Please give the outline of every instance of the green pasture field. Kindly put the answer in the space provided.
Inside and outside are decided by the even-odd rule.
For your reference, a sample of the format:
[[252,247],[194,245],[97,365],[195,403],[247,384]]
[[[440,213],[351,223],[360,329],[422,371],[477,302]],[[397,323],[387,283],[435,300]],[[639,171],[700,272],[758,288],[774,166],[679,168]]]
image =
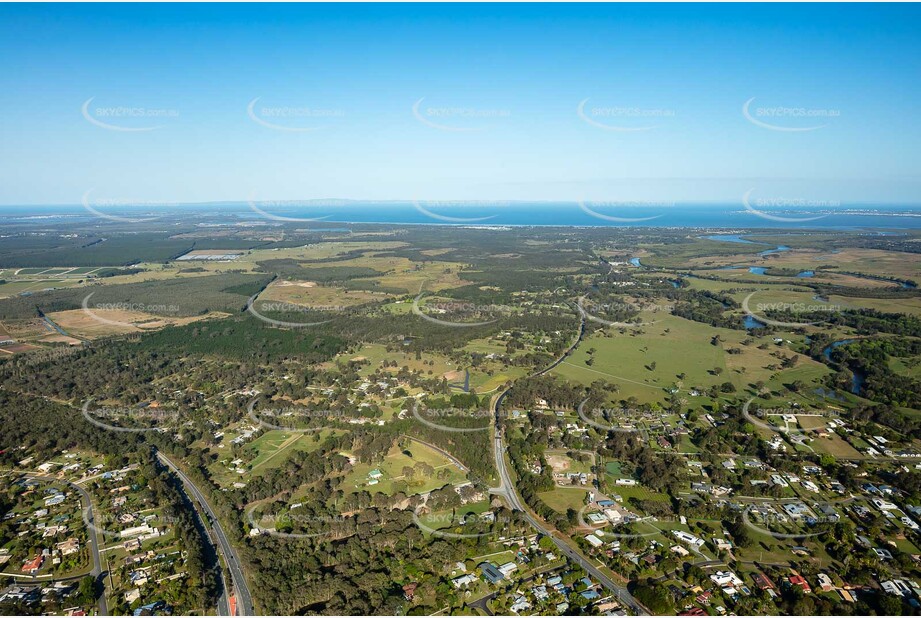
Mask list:
[[816,438],[809,444],[817,453],[827,453],[837,458],[856,459],[865,459],[864,455],[858,451],[839,435],[835,434],[831,434],[829,438]]
[[0,298],[7,298],[17,296],[25,292],[39,293],[48,288],[70,288],[79,285],[78,280],[60,279],[43,279],[39,280],[18,280],[10,281],[0,284]]
[[669,499],[667,495],[662,493],[656,492],[648,488],[641,485],[629,486],[622,486],[614,484],[615,479],[609,478],[608,493],[621,495],[626,505],[630,498],[635,498],[641,500],[666,501]]
[[[411,456],[402,451],[395,445],[390,449],[383,462],[375,464],[357,463],[346,475],[341,484],[341,488],[347,492],[367,491],[371,493],[381,493],[392,495],[401,489],[410,494],[424,493],[448,484],[457,484],[465,481],[465,474],[444,456],[427,446],[414,442],[406,449]],[[419,462],[424,462],[432,466],[436,473],[443,469],[448,470],[447,476],[441,479],[434,475],[430,477],[421,477],[417,475],[410,481],[403,476],[403,467],[412,466]],[[380,470],[383,475],[377,484],[368,485],[368,473],[375,469]],[[404,482],[407,486],[401,487]]]
[[[266,432],[253,441],[246,445],[247,452],[255,453],[255,457],[248,463],[251,473],[261,473],[280,464],[294,451],[309,452],[317,449],[327,437],[333,434],[335,430],[328,430],[324,429],[316,432],[288,432],[280,430],[271,430]],[[319,440],[315,437],[319,435]]]
[[[753,337],[746,331],[713,327],[709,325],[662,313],[650,314],[649,321],[657,321],[638,329],[628,329],[623,335],[615,327],[608,327],[611,336],[600,333],[593,334],[581,343],[569,358],[553,370],[555,374],[585,384],[601,379],[619,386],[619,391],[612,399],[625,399],[632,396],[643,402],[665,402],[669,396],[666,389],[678,386],[680,396],[688,400],[689,405],[698,405],[705,399],[688,396],[691,389],[705,390],[728,381],[740,391],[759,380],[779,389],[797,379],[812,383],[831,371],[825,365],[800,354],[795,367],[774,372],[766,367],[781,363],[772,353],[796,355],[788,346],[781,347],[773,343],[772,337]],[[595,349],[593,365],[585,364],[591,348]],[[719,345],[712,345],[711,341],[716,334],[723,340]],[[732,355],[725,351],[731,348],[739,349],[742,353]],[[764,342],[769,344],[766,350],[757,349]],[[750,339],[754,342],[748,345],[741,343]],[[678,375],[684,373],[686,378],[679,380]]]
[[491,505],[488,499],[483,501],[467,503],[456,508],[430,512],[419,516],[419,521],[431,528],[438,529],[452,528],[456,526],[448,523],[448,516],[453,515],[457,518],[472,513],[479,515],[489,510]]
[[568,508],[572,508],[578,511],[585,505],[585,500],[589,489],[586,487],[557,487],[552,490],[544,492],[540,492],[538,495],[541,500],[551,508],[560,513],[566,513]]
[[[708,370],[720,367],[725,375],[726,365],[722,349],[709,343],[713,334],[731,332],[667,315],[661,315],[656,323],[637,329],[629,329],[625,336],[615,331],[611,337],[598,332],[584,340],[567,360],[554,369],[554,373],[585,384],[601,379],[618,385],[620,389],[617,398],[637,397],[640,401],[665,401],[665,390],[678,382],[677,374],[685,373],[684,385],[705,387],[725,380],[718,380],[708,374]],[[586,365],[591,347],[595,349],[593,365]],[[654,370],[648,369],[652,363],[657,363]]]

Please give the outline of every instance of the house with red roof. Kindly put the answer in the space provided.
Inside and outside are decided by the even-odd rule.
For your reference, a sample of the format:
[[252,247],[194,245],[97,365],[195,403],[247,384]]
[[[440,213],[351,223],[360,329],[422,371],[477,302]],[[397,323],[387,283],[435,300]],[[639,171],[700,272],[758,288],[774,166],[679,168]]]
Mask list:
[[21,571],[25,573],[33,574],[37,573],[43,564],[44,558],[42,555],[38,555],[31,560],[26,562],[22,567]]
[[712,592],[708,591],[704,591],[695,598],[697,602],[703,605],[710,605],[710,601],[712,596]]
[[771,590],[775,589],[775,586],[771,580],[764,573],[759,571],[752,576],[754,583],[759,589],[764,590]]
[[804,577],[803,577],[797,573],[788,578],[790,585],[794,587],[800,587],[804,594],[810,594],[812,591],[810,586]]

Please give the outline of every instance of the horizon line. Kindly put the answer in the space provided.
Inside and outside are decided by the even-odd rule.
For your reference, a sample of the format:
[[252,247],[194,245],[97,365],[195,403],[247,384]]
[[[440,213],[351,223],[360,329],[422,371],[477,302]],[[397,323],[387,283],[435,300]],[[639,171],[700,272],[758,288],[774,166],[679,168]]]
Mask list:
[[[548,200],[512,199],[408,199],[404,198],[388,199],[338,198],[329,197],[325,198],[246,199],[190,201],[169,201],[151,200],[147,203],[131,203],[129,199],[123,204],[108,204],[114,208],[122,208],[225,205],[274,204],[281,206],[317,206],[330,206],[329,202],[339,202],[343,205],[386,204],[412,205],[418,203],[441,208],[452,208],[468,206],[523,205],[577,205],[585,203],[603,207],[606,202],[612,206],[643,207],[660,207],[664,204],[676,206],[711,205],[715,206],[744,205],[740,195],[740,200],[689,199],[685,200],[653,199],[570,199]],[[875,200],[839,201],[835,204],[785,204],[776,206],[784,208],[836,208],[848,205],[863,205],[921,207],[921,201]],[[0,208],[32,208],[85,207],[83,202],[62,202],[58,203],[0,203]],[[805,198],[797,197],[791,199],[809,201]]]

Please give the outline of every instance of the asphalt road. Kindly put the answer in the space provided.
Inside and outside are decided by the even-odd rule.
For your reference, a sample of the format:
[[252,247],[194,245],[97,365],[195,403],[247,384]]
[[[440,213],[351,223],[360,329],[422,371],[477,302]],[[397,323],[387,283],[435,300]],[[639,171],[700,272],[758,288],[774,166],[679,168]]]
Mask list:
[[[499,423],[499,411],[503,400],[510,390],[510,387],[497,396],[494,405],[494,419],[496,426],[494,442],[495,461],[500,480],[500,487],[491,489],[490,492],[502,496],[513,510],[521,511],[528,522],[540,533],[551,538],[560,552],[579,565],[597,581],[613,593],[624,606],[630,608],[636,615],[647,615],[646,611],[639,604],[626,588],[617,584],[602,572],[582,554],[552,533],[542,520],[534,516],[521,500],[505,462],[505,448],[503,442],[503,436]],[[532,374],[531,377],[546,373],[561,363],[575,348],[583,338],[585,330],[585,317],[580,313],[581,319],[578,336],[562,355],[550,365]]]
[[91,573],[101,583],[102,588],[98,603],[99,616],[109,616],[105,594],[103,572],[98,535],[92,503],[89,493],[81,486],[69,481],[55,477],[35,474],[30,474],[25,477],[39,480],[63,482],[74,488],[79,492],[86,511],[86,520],[89,524],[88,529],[88,542],[92,550],[93,566]]
[[[229,542],[216,515],[202,492],[197,487],[173,462],[160,452],[156,452],[158,459],[176,473],[205,512],[209,521],[205,524],[212,534],[212,539],[217,541],[217,546],[231,574],[232,584],[232,591],[236,596],[237,615],[246,616],[251,616],[255,614],[251,595],[248,588],[240,565],[240,561],[236,552]],[[229,605],[226,598],[219,599],[219,611],[223,611],[225,615],[229,614]]]
[[521,511],[528,522],[543,535],[550,537],[560,552],[579,565],[597,581],[613,593],[624,606],[630,608],[636,615],[646,615],[647,613],[638,603],[626,588],[617,584],[602,572],[591,562],[578,551],[554,535],[544,523],[532,514],[519,497],[505,462],[504,453],[504,448],[501,436],[498,431],[495,441],[496,457],[496,464],[501,478],[500,490],[491,490],[505,498],[509,505],[515,510]]

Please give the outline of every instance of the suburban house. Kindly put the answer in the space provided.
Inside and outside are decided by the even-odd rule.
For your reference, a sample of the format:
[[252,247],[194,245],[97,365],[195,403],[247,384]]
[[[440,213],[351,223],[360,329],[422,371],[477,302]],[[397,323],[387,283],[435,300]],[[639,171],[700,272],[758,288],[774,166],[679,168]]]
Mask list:
[[719,586],[724,587],[731,586],[733,587],[742,585],[742,581],[734,572],[726,570],[728,571],[718,571],[710,575],[710,579]]
[[508,577],[515,571],[518,569],[517,565],[513,562],[508,562],[497,567],[499,571],[503,576]]
[[762,590],[774,590],[775,586],[771,580],[763,573],[759,571],[752,576],[753,581],[756,587]]
[[674,553],[682,557],[687,556],[691,553],[682,546],[676,544],[669,549]]
[[70,538],[65,541],[56,544],[56,548],[61,552],[62,556],[67,556],[78,552],[80,548],[79,542],[74,538]]
[[679,530],[674,530],[673,535],[680,541],[684,542],[697,548],[701,547],[705,544],[704,540],[689,533]]
[[881,586],[886,593],[897,596],[911,597],[912,593],[912,588],[904,579],[896,579],[894,580],[884,581],[880,582]]
[[36,557],[26,562],[23,566],[21,571],[25,573],[32,574],[36,574],[43,564],[44,558],[42,555],[37,555]]
[[493,584],[497,584],[504,579],[503,575],[493,564],[486,562],[479,564],[479,567],[484,578],[486,578],[489,583]]
[[797,573],[795,573],[789,577],[788,580],[791,586],[801,588],[804,594],[810,594],[812,591],[810,586],[803,576]]

